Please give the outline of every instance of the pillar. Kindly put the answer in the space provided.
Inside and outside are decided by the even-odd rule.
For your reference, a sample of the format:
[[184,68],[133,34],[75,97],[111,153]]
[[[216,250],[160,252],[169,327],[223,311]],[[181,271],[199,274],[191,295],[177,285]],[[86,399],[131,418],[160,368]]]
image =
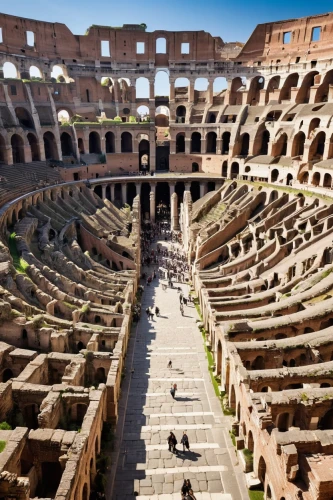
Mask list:
[[207,183],[201,182],[200,183],[200,198],[202,198],[207,192],[207,187],[208,189]]
[[141,183],[137,183],[135,184],[136,188],[136,195],[141,196]]
[[208,89],[207,94],[208,92],[207,99],[207,103],[212,104],[213,104],[213,84],[214,80],[209,80],[208,85]]
[[170,194],[170,198],[171,198],[175,191],[175,183],[169,183]]
[[154,92],[154,80],[149,80],[149,98],[150,100],[154,100],[155,99]]
[[195,81],[194,79],[190,79],[189,81],[188,92],[188,101],[189,103],[193,103],[194,99],[194,89]]
[[113,182],[110,186],[111,196],[111,202],[114,202],[115,198],[115,185]]
[[155,193],[155,185],[151,185],[151,189],[149,197],[150,199],[150,219],[152,223],[155,223],[156,219],[156,212]]
[[122,200],[123,206],[126,202],[127,204],[127,185],[126,183],[122,183],[121,186],[122,196]]
[[191,182],[187,182],[183,183],[185,184],[185,191],[190,191],[191,189]]
[[170,101],[175,99],[175,80],[173,80],[169,79],[170,87]]
[[106,199],[106,186],[104,183],[102,186],[102,198],[103,200]]
[[176,193],[174,192],[171,196],[171,229],[172,231],[177,230],[179,230],[179,224],[178,205],[178,197]]
[[185,137],[185,154],[190,154],[191,140],[190,138]]

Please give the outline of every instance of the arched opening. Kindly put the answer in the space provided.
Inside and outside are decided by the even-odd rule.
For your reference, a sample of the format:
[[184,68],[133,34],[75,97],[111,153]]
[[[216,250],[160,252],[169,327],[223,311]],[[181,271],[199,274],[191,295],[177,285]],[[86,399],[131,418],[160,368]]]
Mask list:
[[185,134],[183,133],[178,133],[176,137],[176,153],[185,153]]
[[[164,128],[169,127],[169,122],[170,112],[168,107],[166,106],[161,106],[163,105],[156,107],[155,118],[155,126],[158,127],[162,127]],[[163,132],[167,132],[169,131],[165,131]],[[166,137],[166,135],[163,136]]]
[[288,173],[286,180],[286,184],[287,186],[291,186],[292,184],[293,179],[293,175],[290,173]]
[[250,88],[248,94],[247,103],[251,105],[258,105],[260,101],[260,91],[264,88],[265,80],[262,76],[257,76],[251,81]]
[[290,75],[289,75],[285,81],[282,87],[280,94],[279,102],[285,101],[289,101],[291,98],[291,88],[297,87],[298,85],[298,81],[299,77],[298,73],[294,73]]
[[[227,88],[227,81],[225,77],[218,77],[214,79],[213,86],[213,90],[214,94],[219,92],[220,94],[224,93]],[[216,102],[222,104],[223,104],[223,102],[219,100],[217,102],[216,98],[218,97],[219,98],[222,96],[216,96],[214,95],[214,104]]]
[[244,133],[240,138],[241,149],[240,150],[240,156],[246,157],[249,153],[249,142],[250,140],[249,135],[248,133]]
[[79,351],[85,348],[85,347],[82,341],[80,341],[77,343],[77,347],[78,351]]
[[[199,164],[197,162],[193,162],[192,165],[192,173],[200,172],[199,171]],[[193,197],[192,200],[194,201],[196,200],[193,200]]]
[[274,76],[276,77],[271,78],[268,84],[265,96],[265,104],[268,104],[270,100],[272,100],[274,99],[275,91],[279,88],[280,80],[280,76]]
[[216,154],[217,138],[217,134],[214,132],[209,132],[206,136],[206,152],[209,153]]
[[222,345],[219,339],[217,347],[217,363],[216,372],[218,376],[221,375],[222,361]]
[[31,133],[28,133],[27,136],[28,141],[30,146],[31,154],[32,161],[40,161],[40,154],[39,147],[37,139],[35,135]]
[[271,173],[271,182],[277,182],[277,181],[279,177],[279,173],[278,169],[273,169]]
[[231,135],[230,132],[224,132],[222,136],[222,154],[228,154],[229,152],[230,139]]
[[267,500],[272,499],[272,495],[270,485],[267,486],[267,491],[266,496]]
[[257,356],[253,362],[251,368],[254,370],[264,370],[265,368],[265,361],[263,357],[264,356]]
[[137,120],[140,122],[149,122],[150,120],[150,114],[148,106],[144,105],[142,105],[137,108]]
[[325,132],[319,132],[314,139],[309,149],[309,161],[316,160],[321,160],[323,156],[325,145],[326,136]]
[[150,95],[150,87],[148,78],[140,77],[136,80],[136,99],[140,98],[143,99],[149,99]]
[[297,94],[296,99],[296,104],[302,104],[307,103],[309,102],[310,92],[311,87],[315,85],[314,84],[315,76],[319,74],[318,73],[317,71],[309,73],[305,76],[303,80],[300,88]]
[[239,164],[237,162],[233,162],[231,166],[231,179],[235,179],[238,178],[239,172]]
[[109,131],[105,135],[105,146],[106,152],[107,154],[111,153],[115,153],[115,138],[114,133]]
[[319,172],[315,172],[313,175],[312,180],[312,185],[317,186],[319,186],[320,182],[320,179],[321,177]]
[[32,80],[42,80],[42,73],[39,69],[39,68],[35,66],[31,66],[29,69],[29,74]]
[[186,110],[185,106],[181,105],[182,106],[178,106],[176,110],[176,122],[179,123],[185,123],[186,117]]
[[51,78],[54,78],[57,82],[61,83],[65,83],[66,81],[64,73],[65,66],[58,65],[54,65],[52,69],[51,76]]
[[229,104],[232,105],[241,105],[242,103],[243,90],[245,90],[246,78],[235,77],[232,81],[230,93],[229,98]]
[[88,500],[88,488],[87,483],[85,483],[82,491],[82,497],[81,495],[82,500]]
[[191,138],[191,153],[201,153],[201,134],[198,132],[193,132]]
[[52,159],[57,160],[59,159],[58,154],[58,152],[54,135],[52,132],[45,132],[43,136],[44,143],[45,157],[47,159]]
[[230,391],[230,400],[229,404],[230,408],[234,409],[235,411],[236,407],[236,396],[234,387],[232,384]]
[[330,174],[326,173],[325,173],[323,182],[323,186],[330,189],[332,186],[332,176]]
[[3,371],[2,378],[3,383],[7,382],[9,380],[14,377],[12,370],[8,369],[6,369]]
[[121,135],[121,152],[124,153],[132,153],[132,135],[128,132],[123,132]]
[[318,429],[324,430],[328,431],[327,430],[333,429],[333,409],[327,411],[323,417],[319,420],[318,425]]
[[9,62],[5,62],[3,66],[4,79],[5,78],[9,78],[7,79],[15,78],[15,79],[19,77],[18,72],[16,67],[13,63]]
[[222,165],[222,177],[227,178],[228,174],[228,162],[226,161],[224,161]]
[[62,476],[63,470],[58,460],[53,462],[41,462],[41,478],[47,478],[47,481],[44,480],[39,482],[36,489],[35,498],[55,498],[57,490],[59,486]]
[[169,74],[165,71],[161,71],[163,70],[157,72],[155,77],[154,92],[155,96],[159,96],[168,97],[170,96],[170,91]]
[[72,139],[70,135],[66,132],[63,132],[61,135],[60,139],[61,141],[61,145],[62,155],[65,156],[72,156],[73,154],[73,148]]
[[25,109],[21,107],[19,107],[15,109],[15,113],[21,127],[25,129],[33,129],[35,128],[34,123],[32,117],[29,112]]
[[329,91],[330,86],[333,84],[333,71],[331,70],[329,71],[328,71],[324,78],[322,83],[317,90],[316,93],[314,102],[317,103],[322,102],[326,102],[328,101]]
[[8,158],[7,153],[6,144],[5,140],[1,134],[0,136],[0,163],[4,163],[7,164],[8,162]]
[[166,38],[160,37],[156,39],[156,49],[155,47],[156,54],[166,54],[167,52],[166,42]]
[[165,220],[169,220],[170,210],[170,188],[168,182],[158,182],[156,188],[156,205],[157,209],[156,214],[158,220],[160,221]]
[[134,183],[127,183],[127,202],[132,208],[133,204],[133,201],[136,196],[136,187]]
[[310,123],[309,125],[308,138],[311,138],[312,133],[315,129],[319,128],[321,120],[318,118],[313,118]]
[[150,144],[148,139],[149,138],[140,140],[139,145],[139,164],[140,170],[149,171],[150,149]]
[[277,421],[277,425],[279,432],[284,432],[288,431],[289,427],[289,413],[286,412],[279,415],[278,416]]
[[258,467],[258,477],[264,488],[266,473],[266,464],[264,458],[261,456],[259,460]]
[[24,148],[24,143],[22,137],[21,137],[17,134],[13,134],[11,138],[12,153],[13,159],[13,163],[24,163],[25,161]]
[[277,140],[273,146],[272,155],[275,157],[282,156],[286,156],[287,150],[287,135],[286,133],[282,133]]
[[254,444],[252,431],[250,430],[248,434],[247,441],[247,447],[249,451],[253,453],[254,449]]
[[97,131],[91,131],[89,135],[89,153],[92,154],[101,154],[101,142],[99,133],[95,132]]
[[262,134],[261,146],[260,153],[262,155],[267,155],[268,153],[268,147],[270,139],[270,134],[268,130],[264,130],[264,131]]
[[296,135],[293,140],[291,156],[294,157],[302,157],[304,153],[304,146],[306,138],[304,132],[300,131]]
[[178,197],[178,203],[179,207],[180,205],[183,201],[183,197],[185,189],[185,185],[184,182],[177,182],[175,186],[175,191]]
[[82,138],[78,138],[78,147],[80,154],[85,154],[85,152],[84,143]]

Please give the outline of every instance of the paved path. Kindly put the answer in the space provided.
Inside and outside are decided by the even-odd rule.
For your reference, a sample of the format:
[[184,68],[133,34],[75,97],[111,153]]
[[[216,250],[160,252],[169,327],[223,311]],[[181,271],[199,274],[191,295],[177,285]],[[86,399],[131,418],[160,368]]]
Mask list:
[[[132,333],[127,359],[127,374],[123,384],[117,435],[121,442],[118,456],[113,454],[114,462],[118,458],[112,497],[110,490],[106,498],[116,500],[180,500],[180,491],[184,479],[190,479],[197,500],[235,500],[248,499],[242,472],[237,464],[236,454],[228,434],[230,423],[229,417],[224,416],[211,382],[201,334],[196,326],[197,314],[193,305],[185,306],[185,317],[181,316],[179,308],[179,295],[176,290],[163,291],[156,279],[150,287],[145,287],[142,305],[141,321]],[[168,451],[167,439],[170,430],[174,431],[179,443],[184,429],[189,437],[191,451],[176,455]],[[144,309],[155,304],[161,309],[161,316],[148,322]],[[169,391],[174,381],[179,386],[175,401]],[[173,365],[172,369],[166,368],[170,358]],[[188,295],[188,287],[183,284],[184,294]],[[178,450],[182,450],[182,445],[177,444]]]

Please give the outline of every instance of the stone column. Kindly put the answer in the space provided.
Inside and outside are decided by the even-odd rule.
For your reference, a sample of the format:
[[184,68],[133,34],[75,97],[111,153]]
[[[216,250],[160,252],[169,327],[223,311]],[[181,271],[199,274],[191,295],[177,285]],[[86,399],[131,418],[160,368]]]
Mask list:
[[200,198],[202,198],[207,192],[207,183],[203,182],[200,182]]
[[178,197],[176,193],[174,192],[171,196],[171,230],[179,230],[179,224],[178,205]]
[[213,104],[213,80],[209,80],[207,94],[207,103],[212,104]]
[[102,186],[102,198],[103,200],[106,199],[106,186],[104,183]]
[[183,183],[185,184],[185,191],[190,191],[191,189],[191,182],[187,182]]
[[150,100],[154,100],[155,99],[154,92],[154,80],[149,80],[149,98]]
[[149,197],[150,199],[150,219],[152,223],[155,223],[156,219],[156,210],[155,195],[155,191],[156,187],[155,184],[151,184],[151,189]]
[[121,185],[122,197],[122,204],[125,205],[123,204],[127,203],[127,185],[126,183],[122,183]]
[[171,199],[171,198],[175,191],[175,183],[173,183],[169,182],[170,196],[170,201]]
[[139,183],[137,183],[135,184],[136,188],[136,194],[137,196],[141,196],[141,185],[143,184]]
[[111,198],[111,202],[114,202],[115,198],[115,185],[113,182],[110,186]]
[[175,80],[171,80],[171,79],[169,80],[170,84],[170,101],[175,99]]
[[185,137],[185,154],[190,154],[191,140],[190,138]]
[[191,103],[194,101],[194,88],[195,80],[193,79],[189,79],[188,94],[188,102]]

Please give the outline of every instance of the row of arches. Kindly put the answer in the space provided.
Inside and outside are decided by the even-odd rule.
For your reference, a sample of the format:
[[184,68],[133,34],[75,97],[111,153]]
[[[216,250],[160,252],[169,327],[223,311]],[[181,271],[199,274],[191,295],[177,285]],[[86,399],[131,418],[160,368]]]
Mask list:
[[[214,132],[208,132],[204,138],[206,142],[206,147],[205,152],[215,154],[217,151],[217,134]],[[199,132],[193,132],[191,136],[190,149],[190,153],[202,153],[202,143],[201,145],[202,137]],[[176,153],[185,153],[185,132],[181,132],[176,135]],[[225,132],[222,136],[222,154],[227,154],[229,151],[230,136],[231,136],[230,132]]]

